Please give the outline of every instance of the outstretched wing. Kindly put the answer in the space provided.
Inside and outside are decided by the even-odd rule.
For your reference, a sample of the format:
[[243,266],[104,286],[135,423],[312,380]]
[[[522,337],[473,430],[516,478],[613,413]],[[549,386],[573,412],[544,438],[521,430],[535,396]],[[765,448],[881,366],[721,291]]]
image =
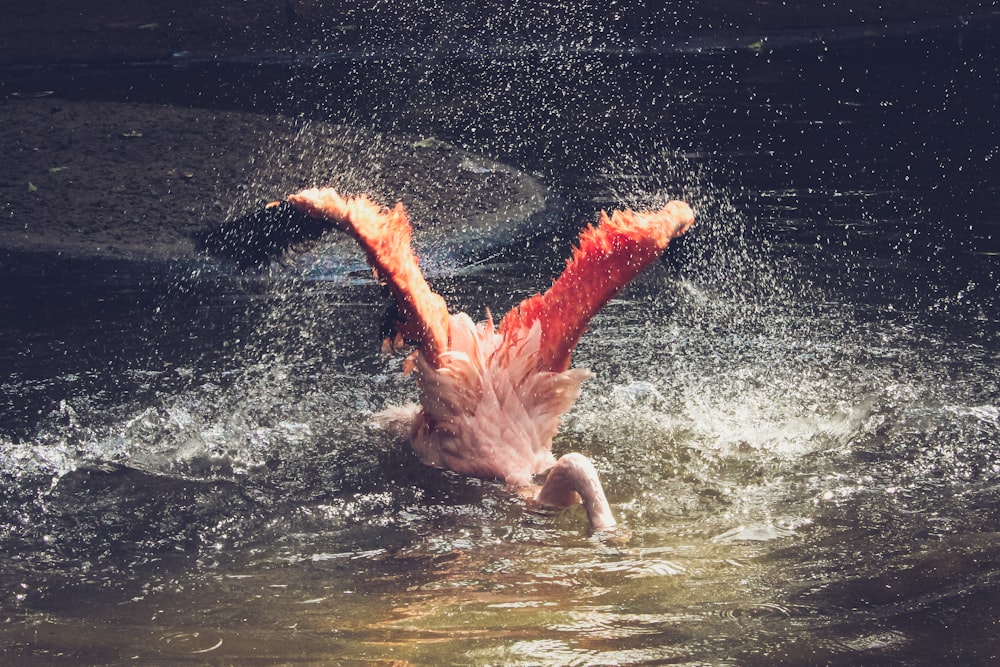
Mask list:
[[662,254],[671,240],[684,233],[694,222],[694,215],[687,203],[672,200],[656,212],[615,211],[610,217],[602,210],[598,226],[589,226],[580,234],[579,243],[563,272],[548,291],[526,299],[508,313],[500,323],[500,332],[509,340],[517,340],[536,322],[540,322],[542,330],[541,355],[541,370],[562,371],[569,367],[572,352],[591,318],[623,287]]
[[440,366],[440,357],[448,348],[449,313],[442,297],[431,290],[422,273],[410,245],[412,231],[405,207],[399,202],[392,210],[379,206],[364,196],[345,198],[331,188],[312,188],[287,197],[288,202],[308,215],[334,222],[354,238],[365,251],[368,262],[388,285],[396,300],[402,321],[397,330],[404,338],[416,340],[425,359],[434,367]]

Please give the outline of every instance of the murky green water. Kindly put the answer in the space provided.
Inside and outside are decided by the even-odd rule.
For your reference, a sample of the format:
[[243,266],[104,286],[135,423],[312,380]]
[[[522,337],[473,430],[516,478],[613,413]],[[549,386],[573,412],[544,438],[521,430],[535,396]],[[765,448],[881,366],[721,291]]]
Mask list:
[[[453,308],[501,312],[557,274],[576,227],[602,207],[684,195],[698,210],[700,227],[594,320],[574,359],[595,372],[555,442],[556,451],[580,450],[595,458],[614,509],[633,532],[626,544],[595,541],[580,510],[535,514],[499,485],[424,468],[400,442],[369,423],[373,413],[416,396],[398,361],[380,356],[376,340],[385,302],[377,287],[359,279],[250,279],[194,266],[68,265],[64,273],[37,274],[28,261],[9,255],[3,319],[3,379],[0,655],[13,664],[740,664],[989,664],[1000,651],[996,589],[1000,575],[1000,407],[995,180],[985,174],[996,158],[997,58],[991,35],[937,35],[934,58],[922,42],[683,57],[682,61],[603,53],[526,53],[512,59],[385,63],[420,73],[411,91],[439,91],[404,110],[372,106],[370,118],[437,133],[540,172],[566,206],[526,247],[496,247],[482,262],[430,276]],[[447,96],[444,79],[474,88],[500,71],[514,92],[491,97]],[[376,65],[361,62],[351,73],[362,81]],[[540,110],[526,126],[524,108]]]

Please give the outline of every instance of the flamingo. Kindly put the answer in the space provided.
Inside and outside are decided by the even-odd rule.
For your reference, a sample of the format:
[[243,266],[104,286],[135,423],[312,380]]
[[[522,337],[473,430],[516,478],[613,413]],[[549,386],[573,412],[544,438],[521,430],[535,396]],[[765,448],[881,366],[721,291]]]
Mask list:
[[[412,229],[403,203],[389,209],[364,196],[346,197],[331,188],[310,188],[286,198],[299,211],[342,228],[358,242],[379,279],[388,284],[399,312],[398,334],[417,347],[404,363],[404,371],[413,373],[420,392],[419,405],[411,414],[409,442],[423,463],[476,477],[499,480],[538,506],[559,508],[582,502],[594,532],[610,531],[617,523],[593,463],[581,453],[569,453],[556,460],[550,448],[562,416],[578,398],[582,382],[593,375],[588,369],[570,368],[572,352],[591,318],[624,286],[664,252],[670,240],[684,233],[694,222],[694,213],[685,202],[671,201],[656,211],[601,211],[598,225],[584,229],[564,271],[546,292],[524,299],[495,325],[488,311],[486,321],[474,322],[466,313],[450,313],[443,298],[427,284],[411,247]],[[532,484],[536,476],[549,473],[540,488]]]

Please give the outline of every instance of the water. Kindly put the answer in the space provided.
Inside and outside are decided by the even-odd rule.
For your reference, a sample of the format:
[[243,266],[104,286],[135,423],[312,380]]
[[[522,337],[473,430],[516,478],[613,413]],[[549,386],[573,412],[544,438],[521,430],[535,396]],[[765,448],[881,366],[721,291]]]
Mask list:
[[[415,397],[396,360],[381,358],[375,341],[385,302],[377,287],[350,275],[301,282],[282,274],[255,279],[177,264],[72,263],[42,272],[32,257],[5,256],[3,421],[0,425],[3,656],[20,664],[216,663],[413,664],[988,664],[1000,653],[996,592],[1000,581],[1000,401],[996,158],[999,86],[995,28],[989,24],[889,39],[689,53],[505,44],[493,51],[447,48],[371,58],[285,60],[95,71],[73,87],[56,71],[30,74],[41,87],[55,76],[65,95],[263,109],[439,137],[537,173],[562,203],[558,219],[526,244],[497,245],[484,262],[430,276],[454,309],[501,312],[556,274],[577,227],[599,208],[683,196],[696,207],[700,226],[595,319],[574,360],[596,372],[557,438],[556,451],[581,450],[594,458],[616,512],[634,533],[626,545],[593,540],[580,510],[535,514],[498,485],[425,468],[395,439],[369,423],[374,412]],[[399,98],[365,96],[370,81],[399,81]],[[267,79],[269,87],[246,86],[245,69]]]

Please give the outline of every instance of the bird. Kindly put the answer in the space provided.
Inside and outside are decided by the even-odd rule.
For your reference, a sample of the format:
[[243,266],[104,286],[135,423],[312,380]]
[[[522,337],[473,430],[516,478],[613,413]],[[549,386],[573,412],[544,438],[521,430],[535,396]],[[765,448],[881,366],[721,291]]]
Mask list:
[[[598,223],[584,227],[562,273],[545,292],[525,298],[496,323],[487,309],[485,319],[477,322],[464,312],[451,313],[442,296],[433,291],[425,279],[411,245],[412,229],[406,207],[400,202],[390,209],[364,195],[346,196],[329,187],[308,188],[287,197],[287,203],[304,214],[344,230],[359,243],[371,268],[395,298],[398,340],[410,341],[416,349],[404,360],[404,371],[415,376],[420,402],[409,415],[409,442],[423,464],[481,478],[499,480],[538,507],[561,508],[582,502],[593,532],[611,531],[618,525],[592,461],[581,453],[572,452],[555,459],[551,448],[562,418],[579,397],[582,383],[593,375],[588,369],[571,367],[572,353],[592,317],[618,292],[664,252],[670,242],[694,225],[694,213],[687,203],[673,199],[657,210],[600,212]],[[534,480],[546,475],[540,487]]]

